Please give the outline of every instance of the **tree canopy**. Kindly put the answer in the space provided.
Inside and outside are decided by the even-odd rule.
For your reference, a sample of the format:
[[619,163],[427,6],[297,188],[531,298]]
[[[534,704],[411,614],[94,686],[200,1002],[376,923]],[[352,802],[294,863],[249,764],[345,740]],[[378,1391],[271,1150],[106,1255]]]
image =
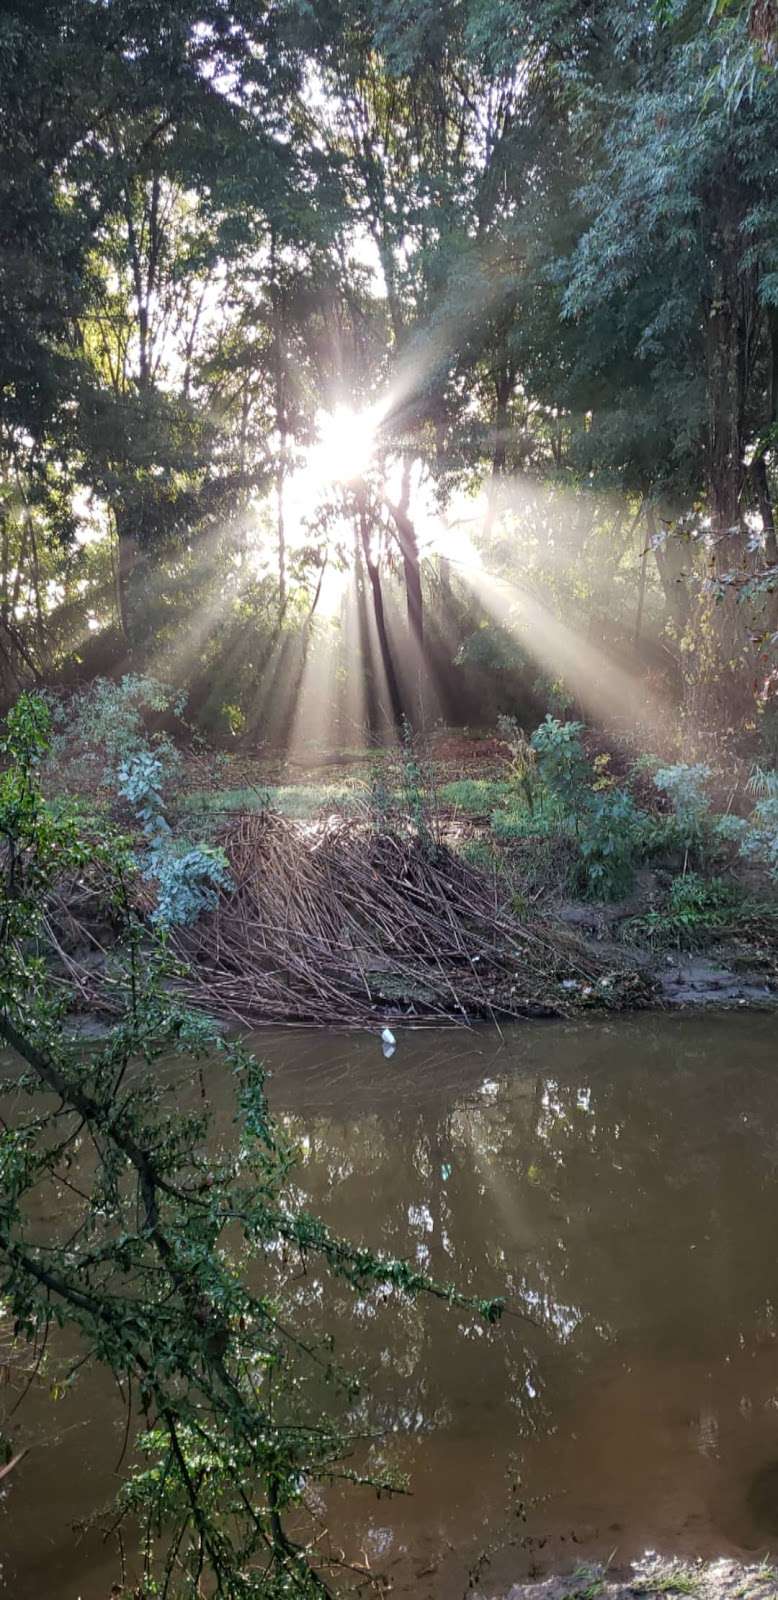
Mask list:
[[[148,665],[186,687],[209,732],[288,737],[300,684],[326,633],[340,672],[354,655],[362,691],[347,714],[373,724],[452,708],[463,693],[456,653],[482,623],[513,627],[537,668],[549,665],[522,621],[522,594],[574,637],[582,625],[642,671],[663,651],[678,704],[689,698],[689,658],[704,639],[709,683],[694,682],[696,716],[739,717],[772,673],[778,346],[775,20],[772,6],[641,1],[630,7],[482,0],[409,7],[400,0],[266,6],[219,0],[69,0],[68,5],[6,5],[0,24],[2,172],[0,454],[0,643],[6,696],[32,680],[66,681]],[[468,561],[474,545],[489,581],[476,581]]]

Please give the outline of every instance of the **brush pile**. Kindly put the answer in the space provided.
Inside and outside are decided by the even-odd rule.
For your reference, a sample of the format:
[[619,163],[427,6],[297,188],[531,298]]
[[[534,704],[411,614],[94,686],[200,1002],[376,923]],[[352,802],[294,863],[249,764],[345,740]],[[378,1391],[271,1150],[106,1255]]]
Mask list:
[[501,903],[497,880],[469,866],[442,845],[409,833],[382,832],[339,816],[306,826],[263,810],[234,819],[221,839],[235,889],[221,895],[217,909],[190,927],[175,930],[174,941],[190,972],[181,984],[188,1000],[225,1020],[250,1027],[276,1023],[363,1027],[381,1021],[467,1022],[476,1018],[562,1016],[585,1004],[636,1005],[648,1002],[650,985],[633,969],[614,973],[562,929],[523,925]]

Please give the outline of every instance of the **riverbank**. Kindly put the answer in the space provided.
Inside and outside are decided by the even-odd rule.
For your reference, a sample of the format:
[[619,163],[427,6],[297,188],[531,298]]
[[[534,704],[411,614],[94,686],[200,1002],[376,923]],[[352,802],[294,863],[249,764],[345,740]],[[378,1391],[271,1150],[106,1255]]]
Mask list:
[[[660,1597],[693,1596],[697,1600],[774,1600],[778,1593],[778,1567],[765,1560],[756,1565],[746,1565],[727,1559],[708,1562],[690,1563],[651,1556],[616,1575],[597,1565],[581,1567],[572,1574],[549,1577],[540,1582],[517,1583],[500,1595],[500,1600],[656,1600]],[[496,1596],[474,1590],[472,1600],[497,1600]]]
[[[335,854],[323,877],[337,935],[352,936],[351,973],[338,969],[334,988],[354,990],[355,1000],[338,1002],[338,1023],[349,1022],[356,1000],[357,1021],[476,1020],[501,1016],[562,1015],[590,1007],[698,1006],[770,1008],[778,1003],[778,896],[766,866],[744,855],[727,835],[738,832],[731,791],[715,803],[728,806],[725,828],[698,774],[708,769],[678,768],[682,793],[674,806],[636,753],[588,729],[575,762],[581,768],[573,791],[554,763],[545,769],[517,729],[511,739],[440,732],[422,746],[386,751],[343,751],[321,766],[315,750],[304,760],[235,758],[210,789],[190,789],[182,807],[181,826],[197,818],[227,851],[242,894],[248,878],[252,914],[239,920],[237,943],[277,956],[279,968],[298,967],[307,947],[332,962],[335,952],[323,918],[301,905],[296,878],[310,875],[311,860]],[[354,893],[341,894],[345,840],[368,856],[370,903],[355,910]],[[425,880],[427,957],[419,965],[419,907],[416,877]],[[186,943],[188,953],[209,953],[212,933],[204,928]],[[242,1018],[259,1023],[256,983]],[[287,961],[290,904],[298,948]],[[283,847],[272,851],[272,872],[267,873],[267,840],[272,832]],[[284,998],[274,994],[266,1019],[282,1015]],[[227,904],[216,916],[237,942]],[[319,995],[313,1009],[303,1001],[301,1020],[318,1020]],[[260,940],[245,938],[247,922],[260,923]],[[276,913],[257,914],[270,889]],[[479,923],[479,943],[467,926],[470,907]],[[451,909],[445,902],[456,879],[453,945]],[[575,818],[558,799],[561,790],[580,812]],[[259,815],[274,819],[271,829],[250,822]],[[395,903],[397,886],[407,890],[404,905]]]
[[[530,762],[525,769],[506,740],[458,737],[387,751],[343,751],[334,771],[313,752],[309,766],[273,758],[183,758],[160,825],[172,829],[165,866],[182,855],[196,864],[219,859],[221,880],[194,916],[173,922],[169,938],[188,968],[181,985],[187,1000],[229,1024],[248,1028],[277,1023],[336,1028],[469,1023],[667,1006],[771,1007],[778,1003],[778,896],[766,867],[746,859],[699,798],[674,813],[640,763],[617,751],[578,750],[575,786],[558,773],[558,751],[545,778]],[[51,923],[62,972],[86,1012],[111,1004],[111,952],[98,892],[84,895],[81,883],[65,885]],[[153,917],[163,890],[139,840],[138,910]],[[129,816],[113,809],[123,827]]]

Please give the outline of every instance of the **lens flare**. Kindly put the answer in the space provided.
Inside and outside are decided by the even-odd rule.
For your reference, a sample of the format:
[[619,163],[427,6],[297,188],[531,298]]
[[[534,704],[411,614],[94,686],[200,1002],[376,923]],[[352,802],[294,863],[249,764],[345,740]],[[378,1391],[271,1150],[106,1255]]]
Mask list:
[[323,481],[345,484],[353,483],[366,472],[370,465],[375,450],[377,429],[381,419],[380,411],[375,407],[359,412],[343,404],[330,413],[320,413],[318,425],[318,442],[312,453]]

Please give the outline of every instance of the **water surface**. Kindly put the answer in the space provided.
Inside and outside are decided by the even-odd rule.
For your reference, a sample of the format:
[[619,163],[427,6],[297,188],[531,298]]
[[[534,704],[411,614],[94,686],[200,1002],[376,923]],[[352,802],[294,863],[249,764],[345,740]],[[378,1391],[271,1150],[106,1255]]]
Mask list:
[[[708,1017],[646,1017],[576,1025],[525,1025],[506,1032],[408,1032],[387,1062],[376,1038],[263,1033],[256,1048],[272,1069],[271,1103],[300,1144],[299,1188],[334,1228],[375,1247],[412,1257],[425,1270],[477,1293],[506,1293],[513,1313],[494,1331],[444,1306],[377,1305],[342,1293],[325,1304],[341,1358],[366,1370],[370,1400],[355,1405],[353,1420],[382,1433],[373,1450],[410,1472],[412,1494],[387,1501],[358,1490],[322,1503],[322,1513],[348,1558],[389,1574],[395,1594],[460,1600],[472,1578],[488,1594],[524,1574],[537,1575],[596,1557],[624,1561],[648,1548],[690,1554],[778,1552],[778,1057],[774,1017]],[[0,1503],[0,1546],[6,1590],[18,1600],[106,1600],[117,1561],[93,1530],[77,1541],[71,1527],[112,1496],[124,1422],[109,1380],[92,1377],[58,1406],[32,1393],[13,1420],[16,1438],[36,1441]],[[310,1273],[296,1292],[315,1309],[320,1286]]]

